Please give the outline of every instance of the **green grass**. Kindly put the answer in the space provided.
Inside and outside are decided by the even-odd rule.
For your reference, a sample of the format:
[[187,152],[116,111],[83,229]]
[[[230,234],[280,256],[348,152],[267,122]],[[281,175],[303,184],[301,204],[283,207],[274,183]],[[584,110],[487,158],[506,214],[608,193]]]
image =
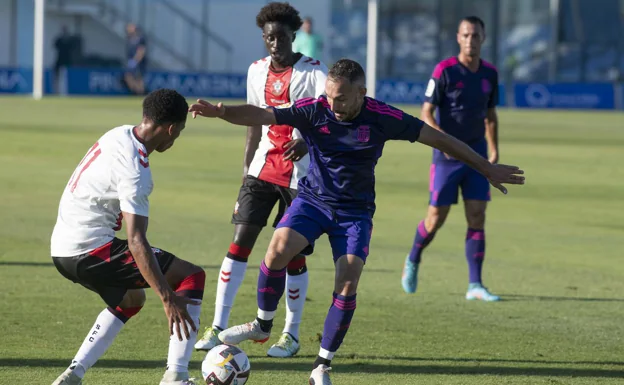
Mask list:
[[[488,214],[485,278],[488,286],[506,300],[499,303],[469,303],[463,299],[468,279],[463,247],[466,226],[461,207],[454,208],[447,223],[425,254],[417,295],[404,295],[399,282],[403,258],[410,247],[417,222],[424,216],[427,203],[430,149],[417,144],[389,143],[377,168],[377,211],[371,252],[359,289],[357,311],[349,332],[334,362],[333,381],[337,385],[396,384],[575,384],[624,383],[624,297],[622,160],[624,144],[624,115],[617,113],[501,110],[501,161],[522,166],[528,178],[525,187],[511,187],[508,197],[495,192]],[[78,161],[100,134],[117,125],[139,122],[141,104],[139,99],[49,99],[39,102],[17,98],[0,98],[0,289],[1,318],[4,331],[0,335],[0,384],[49,384],[67,366],[103,305],[97,296],[64,279],[51,264],[48,246],[61,192]],[[203,321],[211,321],[219,265],[231,239],[233,229],[229,222],[239,187],[245,129],[206,120],[192,121],[172,151],[150,158],[154,174],[149,240],[155,245],[205,267],[208,274]],[[88,373],[85,384],[156,384],[164,369],[168,337],[164,314],[157,298],[150,291],[145,309],[129,322],[109,351]],[[267,359],[265,346],[242,344],[252,363],[251,385],[305,384],[319,346],[317,341],[331,298],[333,268],[327,240],[323,236],[309,262],[311,280],[302,329],[303,346],[298,358],[287,360]],[[272,231],[264,231],[252,256],[248,276],[239,293],[231,323],[247,322],[255,313],[255,288],[258,264],[265,250]],[[195,352],[190,368],[197,376],[203,355]],[[276,330],[282,330],[284,305],[279,306]]]

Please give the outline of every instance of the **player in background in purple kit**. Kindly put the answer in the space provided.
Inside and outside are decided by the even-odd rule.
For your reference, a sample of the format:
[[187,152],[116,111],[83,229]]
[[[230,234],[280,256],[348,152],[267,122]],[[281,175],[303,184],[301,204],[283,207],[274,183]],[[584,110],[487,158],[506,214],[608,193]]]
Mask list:
[[219,339],[225,343],[234,345],[246,340],[264,342],[269,338],[277,306],[284,291],[286,280],[286,265],[303,249],[311,245],[323,234],[327,234],[331,245],[336,272],[332,304],[326,317],[320,351],[314,363],[309,383],[315,385],[331,385],[329,374],[331,360],[341,344],[349,328],[356,306],[356,293],[359,279],[368,255],[372,229],[372,220],[375,209],[374,170],[387,140],[417,141],[441,150],[464,161],[488,177],[492,184],[506,193],[503,183],[524,184],[522,173],[517,167],[491,164],[462,142],[383,102],[366,97],[365,75],[361,66],[352,60],[340,59],[329,71],[325,89],[326,96],[296,100],[290,108],[260,108],[252,105],[234,106],[213,105],[201,99],[189,109],[193,116],[218,117],[234,124],[247,126],[285,124],[297,127],[308,145],[310,157],[309,172],[299,181],[298,194],[276,228],[265,258],[261,264],[257,290],[258,309],[257,318],[251,322],[226,329],[219,334]]
[[[457,39],[460,49],[459,55],[442,61],[435,68],[425,93],[426,98],[422,110],[422,118],[430,126],[462,141],[493,164],[497,163],[499,158],[498,139],[498,122],[496,108],[498,101],[498,73],[494,66],[480,58],[480,50],[485,38],[484,23],[479,17],[471,16],[462,19],[458,27]],[[452,205],[458,203],[458,191],[461,187],[467,223],[467,231],[465,243],[465,252],[469,270],[469,282],[466,300],[499,301],[499,297],[490,293],[482,283],[482,268],[485,251],[485,214],[490,195],[489,182],[485,177],[461,161],[435,148],[430,173],[430,200],[426,218],[418,224],[412,248],[406,259],[402,276],[402,285],[405,292],[416,293],[419,266],[423,249],[427,247],[445,221]],[[438,117],[434,118],[436,108]]]

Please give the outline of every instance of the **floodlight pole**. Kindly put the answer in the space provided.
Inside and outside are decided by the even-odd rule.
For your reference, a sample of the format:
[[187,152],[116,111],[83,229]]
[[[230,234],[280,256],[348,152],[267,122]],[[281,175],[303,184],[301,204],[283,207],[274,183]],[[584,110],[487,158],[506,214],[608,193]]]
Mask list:
[[33,91],[32,95],[35,100],[40,100],[43,96],[44,70],[44,26],[45,4],[45,0],[35,0],[34,17],[34,44],[33,67]]
[[367,88],[367,96],[371,97],[375,97],[376,91],[376,71],[377,47],[378,15],[378,0],[368,0],[367,40],[367,53],[366,64],[367,80],[366,84]]

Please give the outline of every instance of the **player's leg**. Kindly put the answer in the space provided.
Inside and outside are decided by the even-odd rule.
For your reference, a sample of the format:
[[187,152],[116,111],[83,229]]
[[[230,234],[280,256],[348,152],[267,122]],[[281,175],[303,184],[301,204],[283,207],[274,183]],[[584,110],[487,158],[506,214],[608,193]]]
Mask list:
[[269,338],[276,310],[285,288],[286,282],[286,269],[289,262],[298,254],[308,246],[313,247],[315,241],[323,232],[323,222],[328,220],[327,215],[312,205],[299,199],[295,199],[278,225],[274,233],[265,257],[261,263],[259,276],[257,293],[258,311],[256,319],[252,322],[227,329],[219,334],[219,338],[225,343],[234,345],[246,340],[252,340],[263,343]]
[[235,227],[234,236],[227,253],[222,263],[217,283],[217,288],[215,302],[214,318],[211,325],[207,325],[202,337],[196,343],[195,348],[199,350],[209,350],[222,343],[218,338],[218,333],[227,328],[232,308],[237,294],[243,282],[246,273],[248,262],[248,258],[262,229],[260,226],[243,224],[237,224]]
[[470,300],[477,299],[485,301],[499,301],[499,297],[490,293],[488,289],[482,285],[482,271],[485,254],[485,224],[487,203],[490,199],[490,187],[487,179],[472,169],[468,169],[466,176],[462,184],[462,195],[464,200],[465,212],[467,223],[467,227],[465,250],[469,273],[469,286],[465,298]]
[[137,83],[133,73],[129,71],[124,72],[124,80],[128,89],[131,93],[135,94],[138,92],[136,91],[138,88]]
[[110,346],[127,321],[139,312],[144,305],[146,297],[143,289],[137,289],[135,290],[128,290],[125,294],[121,302],[115,307],[110,306],[106,308],[99,314],[78,351],[72,360],[67,370],[56,379],[53,385],[77,385],[81,384],[87,370],[91,368]]
[[[287,295],[286,298],[286,316],[284,328],[278,341],[270,347],[266,354],[269,356],[282,358],[294,356],[300,349],[300,343],[299,330],[308,289],[309,279],[306,262],[306,254],[310,254],[308,249],[294,257],[292,261],[287,265],[286,286]],[[278,187],[281,197],[279,204],[279,211],[274,223],[275,228],[296,196],[298,191],[282,187]]]
[[189,380],[189,375],[188,368],[200,326],[201,302],[203,297],[205,282],[205,273],[202,268],[184,260],[178,258],[168,253],[161,251],[160,253],[155,252],[162,269],[169,284],[176,294],[190,298],[199,303],[187,305],[187,311],[192,318],[198,330],[190,330],[190,336],[188,339],[183,336],[182,341],[175,332],[170,337],[167,362],[167,368],[159,385],[175,385],[192,384],[192,382],[183,382]]
[[246,273],[248,258],[262,229],[266,224],[274,205],[279,197],[274,191],[272,184],[247,175],[241,187],[232,217],[232,222],[235,226],[233,239],[222,263],[217,282],[214,317],[211,325],[207,325],[202,337],[197,341],[195,348],[199,350],[209,350],[221,343],[218,337],[219,332],[227,328],[229,319],[236,295],[242,284]]
[[422,252],[433,240],[437,231],[442,227],[450,211],[451,205],[457,203],[458,199],[459,184],[462,176],[461,165],[456,162],[440,162],[431,165],[430,174],[430,199],[427,214],[425,219],[419,222],[416,231],[412,247],[406,258],[402,275],[402,284],[403,288],[406,293],[415,293],[417,289],[419,265],[421,261]]
[[[115,238],[113,241],[85,255],[72,258],[54,258],[55,266],[65,277],[98,293],[109,307],[101,312],[70,367],[54,384],[80,384],[84,374],[108,348],[127,320],[140,311],[146,298],[142,288],[148,287],[127,247],[127,242]],[[205,275],[201,268],[187,262],[178,259],[170,253],[154,248],[154,254],[162,271],[171,287],[180,295],[185,295],[200,301],[203,295]],[[180,342],[176,336],[170,347],[168,363],[172,363],[170,372],[175,376],[188,376],[188,368],[184,371],[173,371],[188,367],[196,332],[192,332],[190,339]],[[198,326],[200,305],[189,305],[188,310]],[[178,380],[162,382],[167,385],[178,385]]]
[[331,384],[328,372],[333,358],[343,341],[347,333],[356,308],[356,300],[358,283],[369,251],[370,240],[372,235],[372,221],[369,216],[360,218],[339,218],[337,222],[328,233],[336,268],[333,300],[325,320],[320,350],[318,355],[313,365],[313,370],[310,377],[310,383],[326,385]]
[[107,257],[116,260],[123,254],[124,246],[123,241],[115,240],[89,253],[74,257],[53,257],[53,261],[57,269],[64,277],[93,291],[100,295],[108,307],[101,311],[72,361],[67,370],[56,379],[53,385],[74,385],[81,384],[87,370],[91,368],[110,346],[126,322],[140,311],[145,301],[145,294],[142,289],[129,290],[119,287],[109,287],[101,284],[102,278],[111,279],[109,265],[105,261]]
[[136,82],[137,92],[140,95],[145,95],[146,93],[144,78],[146,71],[146,67],[144,63],[145,63],[143,60],[142,62],[137,68],[135,75]]

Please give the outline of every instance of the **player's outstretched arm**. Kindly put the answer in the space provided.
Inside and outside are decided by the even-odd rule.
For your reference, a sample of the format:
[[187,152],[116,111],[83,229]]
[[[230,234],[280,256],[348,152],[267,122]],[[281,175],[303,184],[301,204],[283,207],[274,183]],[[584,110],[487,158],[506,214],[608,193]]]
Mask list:
[[487,177],[491,184],[505,194],[508,190],[502,184],[524,184],[525,177],[521,176],[524,172],[516,166],[497,164],[492,164],[486,159],[482,157],[463,142],[428,125],[424,124],[420,132],[418,141],[424,144],[438,149],[465,163],[482,174]]
[[271,125],[276,124],[276,119],[272,108],[265,109],[252,105],[226,106],[219,102],[216,106],[204,100],[198,99],[196,103],[190,106],[189,110],[192,114],[193,118],[197,116],[202,116],[212,118],[220,118],[236,125],[252,126]]
[[147,240],[146,235],[148,221],[147,217],[125,212],[123,212],[123,217],[126,222],[126,230],[128,241],[128,247],[133,257],[142,276],[151,288],[153,288],[163,303],[165,312],[169,321],[170,334],[173,334],[174,326],[178,333],[178,338],[182,341],[182,334],[178,331],[183,330],[187,339],[191,336],[186,324],[187,321],[195,331],[197,328],[193,320],[187,312],[186,305],[199,303],[185,297],[178,296],[173,292],[161,270],[159,265]]

